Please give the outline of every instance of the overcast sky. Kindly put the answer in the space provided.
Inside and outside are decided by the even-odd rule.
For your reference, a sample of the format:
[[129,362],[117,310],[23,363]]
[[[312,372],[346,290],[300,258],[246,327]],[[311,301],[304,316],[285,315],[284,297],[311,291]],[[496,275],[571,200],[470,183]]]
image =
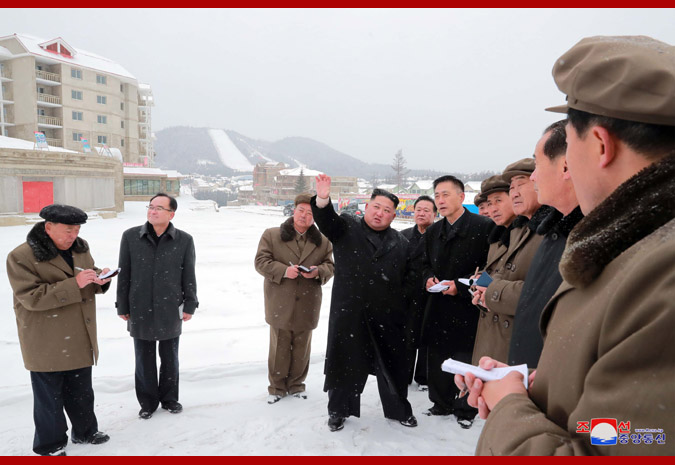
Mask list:
[[555,60],[583,37],[595,35],[647,35],[675,45],[675,10],[381,10],[308,10],[110,9],[96,10],[0,9],[0,36],[21,32],[48,39],[60,36],[73,46],[117,61],[142,82],[151,84],[157,104],[153,113],[153,130],[182,125],[236,130],[249,137],[273,141],[290,136],[309,137],[362,160],[389,164],[397,150],[402,149],[410,168],[434,167],[442,171],[501,170],[512,161],[530,156],[543,128],[561,116],[543,111],[545,107],[563,103],[564,95],[557,90],[550,73]]

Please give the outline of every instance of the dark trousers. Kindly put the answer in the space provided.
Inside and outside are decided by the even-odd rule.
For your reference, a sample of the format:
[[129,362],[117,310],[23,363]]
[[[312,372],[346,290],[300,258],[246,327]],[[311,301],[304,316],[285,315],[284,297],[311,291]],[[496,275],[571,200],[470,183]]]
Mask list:
[[[158,341],[148,341],[134,338],[135,358],[135,387],[137,398],[142,409],[153,413],[158,407],[160,403],[177,402],[179,391],[179,362],[178,358],[179,336],[173,339]],[[159,355],[161,363],[158,377],[157,362],[157,345],[159,345]]]
[[97,419],[94,413],[94,394],[92,384],[92,367],[87,367],[79,369],[57,372],[30,372],[34,403],[34,415],[35,430],[33,450],[36,454],[44,455],[52,453],[66,446],[68,441],[67,431],[68,427],[63,409],[67,414],[72,426],[72,436],[77,439],[86,440],[98,431]]
[[[407,398],[407,385],[395,387],[389,385],[381,369],[377,368],[376,375],[379,394],[382,404],[384,415],[387,418],[401,421],[409,418],[412,414],[412,408]],[[368,377],[368,373],[364,373],[363,378],[353,384],[353,388],[347,389],[340,388],[328,390],[328,411],[330,416],[334,416],[346,418],[350,416],[360,417],[360,396],[364,389]]]
[[454,375],[441,370],[441,365],[446,359],[450,358],[467,363],[471,363],[472,352],[455,352],[449,351],[438,345],[431,344],[428,349],[428,375],[429,397],[430,401],[439,406],[453,413],[459,418],[466,419],[472,419],[477,415],[477,410],[467,404],[468,395],[458,399],[459,391],[454,382]]
[[409,349],[408,370],[409,368],[408,377],[408,384],[410,384],[414,381],[421,385],[428,385],[427,372],[427,347],[423,347],[418,349]]

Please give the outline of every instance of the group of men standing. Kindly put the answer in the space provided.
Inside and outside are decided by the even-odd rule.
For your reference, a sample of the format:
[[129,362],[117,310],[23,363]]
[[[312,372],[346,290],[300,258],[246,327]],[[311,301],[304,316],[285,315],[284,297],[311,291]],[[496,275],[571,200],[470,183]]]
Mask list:
[[[316,178],[317,195],[309,201],[318,228],[334,246],[335,270],[325,367],[330,431],[340,431],[349,416],[360,416],[360,397],[368,374],[375,374],[385,416],[409,427],[418,425],[407,400],[407,385],[414,377],[429,387],[430,415],[455,415],[461,427],[470,428],[476,413],[487,420],[478,445],[477,454],[527,454],[664,453],[666,435],[650,450],[653,439],[628,439],[613,450],[595,447],[577,426],[598,417],[622,417],[641,431],[653,426],[664,432],[673,430],[672,417],[675,354],[668,339],[673,326],[674,204],[672,200],[675,148],[675,60],[672,46],[644,37],[598,37],[581,40],[556,63],[553,72],[557,84],[568,97],[568,105],[553,110],[567,113],[569,117],[546,128],[534,147],[534,156],[511,162],[501,174],[484,180],[476,200],[478,216],[463,208],[464,184],[450,175],[434,181],[434,198],[420,198],[416,204],[416,225],[401,234],[391,228],[399,198],[376,188],[361,219],[335,212],[330,201],[330,178],[322,174]],[[483,382],[472,374],[451,376],[440,368],[446,358],[478,364],[485,369],[524,363],[531,369],[529,391],[516,371],[498,381]],[[426,218],[432,210],[443,218],[436,223]],[[650,409],[647,398],[657,403]]]
[[[567,119],[548,126],[536,144],[533,156],[510,163],[501,174],[484,180],[476,200],[479,215],[464,208],[464,183],[450,175],[434,180],[434,199],[421,197],[415,204],[416,226],[401,233],[391,228],[399,198],[384,190],[374,189],[363,218],[336,213],[330,200],[331,177],[318,175],[315,195],[297,196],[293,218],[263,233],[255,260],[256,270],[265,277],[265,318],[270,327],[268,403],[273,404],[288,395],[304,398],[312,331],[318,324],[322,285],[334,276],[324,373],[330,431],[340,431],[349,416],[360,416],[360,397],[369,375],[375,375],[385,417],[410,428],[418,425],[407,396],[412,377],[429,386],[430,415],[455,415],[461,428],[470,428],[477,413],[486,420],[476,452],[480,454],[673,454],[673,398],[675,351],[670,343],[675,320],[675,54],[674,47],[646,37],[594,37],[581,40],[557,61],[552,71],[556,84],[567,96],[567,105],[550,110],[567,112]],[[44,219],[7,258],[22,352],[33,385],[36,454],[63,454],[67,441],[64,409],[72,421],[72,442],[101,444],[110,438],[97,429],[90,369],[97,357],[94,295],[108,290],[110,279],[94,265],[87,243],[77,236],[87,214],[73,207],[51,205],[39,213]],[[146,224],[123,233],[117,292],[118,315],[128,322],[136,353],[136,388],[141,418],[149,419],[160,404],[174,414],[183,410],[178,401],[178,343],[182,321],[189,321],[197,306],[193,240],[170,223],[177,208],[176,200],[162,193],[151,200]],[[453,376],[440,368],[448,357],[487,369],[525,363],[531,368],[528,390],[520,373],[512,372],[500,380],[483,382],[471,373]],[[580,426],[595,418],[615,418],[636,432],[613,448],[594,445]],[[163,363],[157,380],[156,340]]]
[[[92,366],[98,359],[95,295],[108,291],[112,276],[117,276],[117,313],[127,324],[135,349],[135,390],[140,406],[139,417],[148,420],[160,405],[171,413],[180,413],[183,407],[178,401],[178,344],[183,321],[188,321],[197,308],[194,243],[190,235],[174,227],[171,222],[177,209],[177,200],[166,194],[158,194],[151,199],[145,224],[128,230],[123,235],[120,247],[119,275],[96,267],[87,242],[79,236],[80,227],[89,218],[85,212],[73,206],[55,204],[44,207],[39,214],[44,220],[32,228],[25,242],[7,256],[7,272],[12,289],[21,350],[26,369],[30,371],[34,402],[33,414],[35,426],[33,450],[38,455],[65,455],[68,441],[65,411],[72,425],[71,442],[79,444],[103,444],[111,438],[99,430],[94,408],[94,393],[92,385]],[[157,345],[161,362],[158,374]]]

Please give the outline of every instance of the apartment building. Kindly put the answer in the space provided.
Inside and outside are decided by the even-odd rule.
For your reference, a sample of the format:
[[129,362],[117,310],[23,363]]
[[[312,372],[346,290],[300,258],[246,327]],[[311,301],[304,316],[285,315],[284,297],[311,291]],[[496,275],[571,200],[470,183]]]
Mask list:
[[151,125],[151,112],[154,102],[151,87],[138,81],[132,74],[114,61],[73,47],[60,37],[46,41],[23,33],[0,37],[0,135],[34,142],[36,130],[44,133],[50,146],[83,152],[82,139],[87,139],[91,147],[104,145],[120,151],[124,162],[152,167],[154,152]]

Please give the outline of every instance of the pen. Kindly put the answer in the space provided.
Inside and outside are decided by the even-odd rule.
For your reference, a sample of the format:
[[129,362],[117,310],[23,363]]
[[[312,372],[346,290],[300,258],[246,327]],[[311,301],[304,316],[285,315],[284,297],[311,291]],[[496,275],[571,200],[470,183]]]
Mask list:
[[84,271],[86,270],[80,267],[75,266],[74,269],[78,271]]

